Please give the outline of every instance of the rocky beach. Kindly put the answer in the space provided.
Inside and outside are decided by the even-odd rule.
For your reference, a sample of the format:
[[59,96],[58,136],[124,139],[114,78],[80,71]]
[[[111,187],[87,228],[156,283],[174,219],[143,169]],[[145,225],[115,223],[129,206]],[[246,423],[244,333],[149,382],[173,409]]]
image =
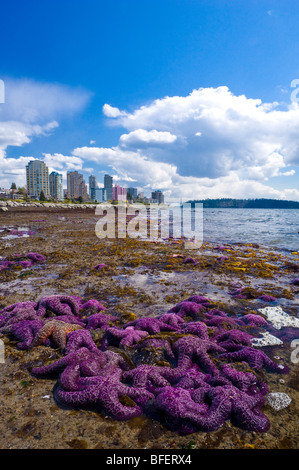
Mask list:
[[[171,239],[156,241],[132,239],[99,239],[94,232],[98,218],[93,205],[36,204],[11,202],[0,205],[0,320],[13,310],[12,305],[30,305],[40,317],[40,325],[32,332],[36,342],[20,348],[20,339],[9,323],[1,323],[0,332],[4,347],[0,383],[0,449],[297,449],[299,440],[298,425],[299,384],[298,365],[294,341],[299,337],[299,253],[295,251],[284,252],[253,243],[226,244],[206,242],[197,250],[186,247],[183,240]],[[37,370],[60,361],[69,354],[67,341],[82,329],[100,351],[124,364],[116,383],[122,385],[119,401],[130,417],[109,413],[108,401],[99,409],[94,409],[87,400],[80,406],[69,398],[73,389],[63,386],[61,376],[38,375]],[[240,393],[227,412],[217,411],[215,424],[207,425],[208,420],[190,417],[185,409],[178,414],[185,395],[197,406],[205,405],[197,416],[208,417],[213,403],[217,401],[217,389],[230,390],[227,404],[237,389]],[[69,306],[74,304],[65,297],[75,299],[79,310],[72,329],[59,329],[61,341],[56,341],[52,331],[37,341],[39,331],[58,321],[63,312],[52,307],[51,299],[59,299]],[[134,392],[140,385],[133,372],[144,366],[159,373],[145,383],[147,403]],[[243,381],[250,380],[258,390],[259,399],[243,411],[243,404],[253,396]],[[166,392],[168,388],[180,402],[174,412],[167,404]],[[92,386],[97,381],[92,374],[79,387]],[[202,402],[193,392],[203,387],[206,394]],[[186,371],[174,379],[171,373],[178,369]],[[92,319],[101,318],[101,322],[87,329]],[[125,330],[135,333],[126,341]],[[210,347],[203,352],[200,345],[209,343]],[[232,377],[237,371],[238,375],[238,387]],[[187,377],[191,382],[183,386],[181,381]],[[188,353],[192,341],[196,352]],[[39,314],[41,305],[45,305],[43,314]]]

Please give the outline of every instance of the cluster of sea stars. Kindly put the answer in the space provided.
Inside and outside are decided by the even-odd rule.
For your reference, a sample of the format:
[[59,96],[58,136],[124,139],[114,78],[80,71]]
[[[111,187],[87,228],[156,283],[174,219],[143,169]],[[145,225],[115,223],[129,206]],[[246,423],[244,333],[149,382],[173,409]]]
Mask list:
[[5,259],[0,261],[0,271],[7,269],[13,266],[20,266],[23,268],[27,268],[32,266],[32,265],[40,263],[45,261],[46,257],[38,253],[32,252],[30,252],[25,255],[19,254],[17,254],[13,255],[11,260],[5,260]]
[[0,312],[0,332],[11,335],[21,350],[41,346],[60,348],[63,357],[51,364],[31,369],[34,377],[58,377],[58,386],[54,388],[55,399],[58,403],[72,407],[94,409],[105,413],[117,420],[129,419],[144,413],[159,419],[170,428],[184,434],[216,430],[228,420],[234,424],[247,430],[265,432],[270,428],[269,419],[261,412],[268,390],[267,385],[258,379],[259,371],[263,369],[278,373],[288,373],[288,367],[274,361],[262,351],[252,345],[251,327],[257,328],[267,326],[267,322],[261,315],[253,314],[233,317],[217,308],[210,299],[197,295],[177,304],[169,311],[156,317],[147,316],[122,325],[118,316],[110,315],[104,305],[95,299],[87,301],[75,296],[56,295],[42,298],[37,302],[22,302],[8,306]]

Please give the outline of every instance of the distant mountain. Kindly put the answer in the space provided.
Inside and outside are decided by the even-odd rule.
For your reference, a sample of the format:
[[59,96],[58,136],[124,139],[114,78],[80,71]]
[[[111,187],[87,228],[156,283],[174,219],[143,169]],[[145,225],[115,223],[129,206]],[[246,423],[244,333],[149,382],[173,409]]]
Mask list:
[[299,209],[299,202],[273,199],[240,199],[222,198],[217,199],[213,199],[193,200],[186,201],[192,205],[196,203],[202,203],[204,208],[239,208],[254,209],[252,208],[261,209]]

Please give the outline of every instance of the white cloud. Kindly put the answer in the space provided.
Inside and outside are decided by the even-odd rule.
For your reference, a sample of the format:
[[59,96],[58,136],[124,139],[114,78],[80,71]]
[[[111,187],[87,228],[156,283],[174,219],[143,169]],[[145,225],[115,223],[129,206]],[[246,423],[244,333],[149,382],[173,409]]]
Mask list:
[[44,153],[43,156],[44,156],[43,160],[46,164],[47,166],[55,168],[58,170],[67,170],[65,171],[81,170],[83,166],[83,161],[81,158],[73,156],[64,156],[66,155],[56,153],[52,155],[53,154]]
[[284,198],[291,195],[299,200],[298,189],[277,190],[270,187],[269,180],[283,176],[292,176],[296,173],[292,166],[299,166],[299,107],[297,103],[290,103],[283,106],[276,102],[264,103],[259,99],[249,99],[245,95],[235,96],[225,85],[217,88],[201,88],[193,91],[187,96],[167,96],[140,107],[130,113],[104,104],[103,111],[109,122],[129,131],[120,135],[118,146],[106,149],[95,149],[92,153],[87,148],[75,150],[74,155],[80,155],[85,159],[93,159],[102,165],[107,164],[125,179],[131,176],[136,180],[136,184],[163,189],[171,197],[216,197],[271,197]]
[[172,179],[176,174],[176,167],[170,164],[161,162],[155,162],[143,155],[138,151],[134,151],[123,150],[118,147],[107,148],[85,147],[77,148],[73,151],[73,155],[86,160],[95,162],[100,165],[106,165],[115,171],[119,181],[130,182],[137,181],[139,186],[158,188],[161,187],[167,187],[172,184]]
[[[25,186],[25,166],[33,157],[6,158],[6,151],[9,146],[20,147],[31,142],[36,136],[47,136],[58,127],[57,119],[64,118],[82,110],[90,98],[90,94],[84,90],[71,88],[56,84],[41,83],[26,79],[15,80],[8,78],[5,82],[5,102],[0,104],[0,187],[10,187],[12,180],[19,186]],[[73,156],[69,160],[64,160],[66,167],[82,166],[82,162],[76,161]],[[57,153],[53,158],[56,164],[61,164]],[[49,155],[45,157],[50,159]]]
[[181,197],[185,200],[190,199],[221,198],[221,197],[254,198],[260,197],[265,198],[275,198],[299,200],[299,191],[295,189],[283,190],[277,190],[251,177],[241,177],[237,172],[231,171],[227,175],[215,179],[207,177],[183,176],[178,173],[176,166],[169,163],[163,163],[154,161],[143,155],[138,151],[135,152],[121,149],[119,147],[107,148],[83,147],[74,149],[73,155],[88,161],[92,161],[100,165],[106,165],[110,167],[112,171],[114,180],[125,185],[129,185],[132,181],[135,187],[144,188],[149,194],[152,189],[161,189],[166,193],[168,201],[178,201]]
[[111,118],[115,118],[126,115],[126,113],[121,111],[116,107],[112,107],[112,106],[108,104],[104,104],[103,108],[102,109],[105,116]]
[[144,129],[138,129],[127,134],[120,135],[120,144],[126,146],[130,146],[141,147],[145,145],[151,146],[156,145],[171,144],[177,140],[177,136],[174,135],[167,131],[159,131],[155,130],[148,131]]
[[[118,110],[113,113],[113,122],[130,131],[120,136],[120,145],[129,142],[132,149],[139,148],[141,140],[147,157],[153,160],[174,164],[181,175],[216,178],[227,175],[231,171],[243,172],[248,170],[265,180],[279,174],[281,169],[289,165],[299,165],[299,106],[293,102],[286,110],[281,110],[278,103],[263,103],[258,99],[250,99],[243,95],[237,96],[233,95],[226,86],[215,88],[201,88],[193,91],[187,96],[176,96],[159,99],[130,113]],[[158,138],[153,147],[150,138],[147,144],[145,137],[154,130],[158,133],[168,133],[175,138],[171,147],[159,146]]]
[[5,103],[0,106],[0,121],[12,120],[27,123],[42,123],[46,121],[56,120],[67,115],[73,115],[85,107],[91,96],[89,92],[80,88],[73,88],[60,84],[44,83],[26,79],[13,79],[9,78],[5,80]]

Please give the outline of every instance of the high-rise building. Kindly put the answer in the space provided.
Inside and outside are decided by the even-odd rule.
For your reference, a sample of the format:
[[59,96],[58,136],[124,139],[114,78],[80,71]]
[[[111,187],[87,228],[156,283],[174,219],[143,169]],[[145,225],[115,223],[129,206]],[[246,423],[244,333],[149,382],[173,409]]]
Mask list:
[[124,188],[118,185],[115,185],[113,188],[113,195],[112,199],[114,200],[121,201],[126,201],[127,197],[127,188]]
[[53,171],[49,176],[49,184],[50,194],[55,200],[59,200],[60,201],[64,200],[63,185],[63,175],[58,173],[58,172]]
[[73,198],[78,199],[76,198],[82,197],[84,201],[85,200],[89,199],[88,195],[87,188],[84,178],[82,174],[78,173],[78,171],[69,171],[71,172],[67,172],[67,194],[69,198]]
[[152,193],[152,198],[153,202],[158,203],[164,203],[164,196],[161,190],[157,190],[153,192]]
[[48,197],[50,196],[49,187],[49,169],[43,161],[38,160],[30,161],[26,167],[26,174],[27,186],[28,196],[37,198],[40,197],[41,191],[43,191],[45,196]]
[[96,188],[95,191],[95,196],[94,200],[95,200],[100,203],[103,202],[107,201],[106,192],[105,188]]
[[112,200],[113,198],[113,177],[107,174],[104,177],[104,189],[106,190],[106,194],[107,200]]
[[97,179],[94,175],[90,175],[92,176],[89,176],[89,195],[91,200],[95,200],[95,191],[98,186]]
[[131,187],[127,188],[127,195],[129,199],[137,199],[137,188],[136,188]]

